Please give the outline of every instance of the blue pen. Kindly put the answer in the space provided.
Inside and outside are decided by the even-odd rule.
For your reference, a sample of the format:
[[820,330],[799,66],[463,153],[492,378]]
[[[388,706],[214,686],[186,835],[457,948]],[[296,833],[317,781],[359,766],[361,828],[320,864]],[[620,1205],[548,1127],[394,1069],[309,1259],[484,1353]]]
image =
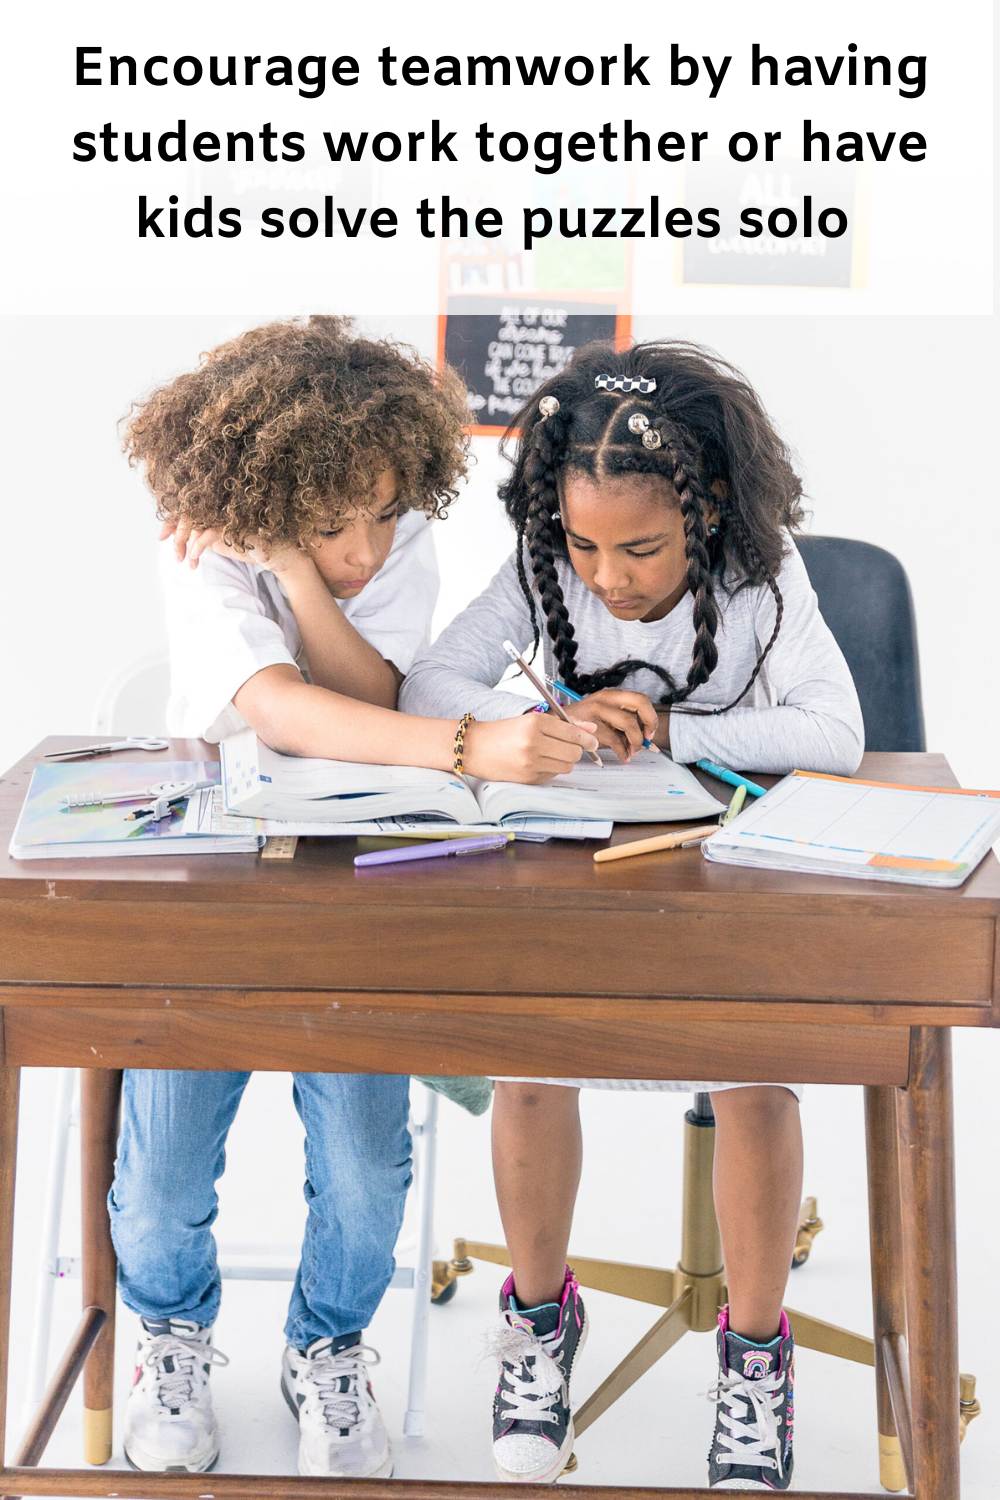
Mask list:
[[698,767],[713,776],[734,787],[744,787],[751,796],[763,796],[767,789],[744,777],[707,759],[700,759],[695,763]]
[[[561,693],[572,702],[579,703],[583,701],[583,697],[557,679],[547,676],[546,680],[551,687]],[[648,739],[644,738],[642,743],[644,748],[660,753],[659,748]]]

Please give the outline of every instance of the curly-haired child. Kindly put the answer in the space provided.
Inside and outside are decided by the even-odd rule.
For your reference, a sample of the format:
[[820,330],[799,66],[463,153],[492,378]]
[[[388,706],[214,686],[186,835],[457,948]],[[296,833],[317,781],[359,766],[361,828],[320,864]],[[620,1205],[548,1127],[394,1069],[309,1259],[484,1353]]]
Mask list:
[[[591,344],[539,390],[514,421],[521,436],[501,495],[516,531],[517,549],[486,590],[415,663],[400,695],[406,709],[444,714],[459,704],[477,714],[467,744],[493,720],[523,713],[524,699],[495,688],[508,664],[502,641],[543,644],[546,671],[583,697],[569,715],[597,724],[599,741],[627,762],[648,739],[683,763],[705,757],[747,769],[784,773],[798,766],[850,775],[864,749],[860,706],[846,665],[824,621],[790,533],[801,520],[800,482],[755,392],[735,370],[695,345],[665,342],[640,344],[626,352]],[[720,1317],[715,1429],[709,1457],[709,1483],[721,1489],[786,1489],[792,1476],[793,1345],[782,1302],[796,1231],[801,1185],[800,1087],[537,1078],[497,1081],[493,1127],[496,1186],[513,1269],[502,1289],[493,1435],[496,1468],[503,1479],[542,1482],[558,1478],[574,1445],[569,1380],[587,1329],[586,1313],[566,1257],[582,1155],[577,1093],[582,1085],[710,1091],[717,1122],[715,1190],[730,1301]]]
[[[140,404],[127,423],[126,450],[143,469],[181,566],[169,564],[168,621],[171,656],[170,732],[215,740],[248,724],[273,747],[290,753],[451,769],[460,717],[415,718],[395,712],[398,684],[427,635],[438,586],[428,519],[445,514],[465,467],[464,391],[454,374],[437,375],[410,350],[358,337],[344,319],[314,318],[259,327],[226,343]],[[212,1232],[227,1135],[249,1077],[245,1072],[129,1070],[125,1076],[121,1138],[109,1205],[124,1302],[141,1317],[139,1349],[126,1417],[125,1454],[141,1470],[209,1470],[219,1457],[219,1434],[209,1388],[220,1281]],[[393,1251],[410,1179],[407,1077],[295,1074],[293,1099],[305,1127],[307,1224],[286,1325],[281,1389],[300,1426],[299,1472],[355,1478],[392,1473],[390,1446],[366,1368],[377,1357],[361,1339],[393,1273]],[[546,780],[596,743],[590,731],[529,716],[496,728],[464,759],[469,771],[507,779]]]

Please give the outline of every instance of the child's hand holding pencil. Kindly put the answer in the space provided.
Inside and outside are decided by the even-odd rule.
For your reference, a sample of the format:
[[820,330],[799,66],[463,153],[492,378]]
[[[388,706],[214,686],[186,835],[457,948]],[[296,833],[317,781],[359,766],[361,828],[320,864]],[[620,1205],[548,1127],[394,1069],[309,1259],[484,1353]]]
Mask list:
[[612,750],[620,761],[627,762],[642,748],[660,754],[659,747],[653,742],[659,723],[656,708],[645,694],[614,688],[604,689],[585,697],[573,692],[557,679],[547,678],[549,685],[568,700],[566,714],[574,722],[596,723],[599,743]]

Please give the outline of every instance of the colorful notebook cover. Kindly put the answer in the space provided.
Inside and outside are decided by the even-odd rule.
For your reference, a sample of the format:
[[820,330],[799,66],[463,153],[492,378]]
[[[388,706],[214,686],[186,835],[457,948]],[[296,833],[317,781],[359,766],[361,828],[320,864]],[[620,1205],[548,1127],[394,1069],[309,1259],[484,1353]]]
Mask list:
[[[258,839],[226,837],[210,830],[193,832],[188,818],[189,798],[178,802],[160,821],[128,819],[127,813],[144,805],[146,792],[155,784],[165,782],[219,782],[220,768],[215,762],[124,762],[113,757],[96,762],[37,765],[11,841],[10,852],[16,858],[68,855],[74,856],[180,852],[180,845],[193,852],[232,849],[235,843],[256,848]],[[105,796],[135,791],[135,801],[67,808],[66,797]]]

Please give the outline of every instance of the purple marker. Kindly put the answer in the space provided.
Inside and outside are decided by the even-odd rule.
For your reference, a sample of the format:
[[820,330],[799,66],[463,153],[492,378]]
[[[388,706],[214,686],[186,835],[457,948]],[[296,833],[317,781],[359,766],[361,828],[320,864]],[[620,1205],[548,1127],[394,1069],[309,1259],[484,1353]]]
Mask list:
[[451,856],[489,852],[503,849],[512,841],[513,835],[503,833],[480,837],[467,837],[439,841],[410,847],[371,852],[355,856],[354,867],[365,867]]

